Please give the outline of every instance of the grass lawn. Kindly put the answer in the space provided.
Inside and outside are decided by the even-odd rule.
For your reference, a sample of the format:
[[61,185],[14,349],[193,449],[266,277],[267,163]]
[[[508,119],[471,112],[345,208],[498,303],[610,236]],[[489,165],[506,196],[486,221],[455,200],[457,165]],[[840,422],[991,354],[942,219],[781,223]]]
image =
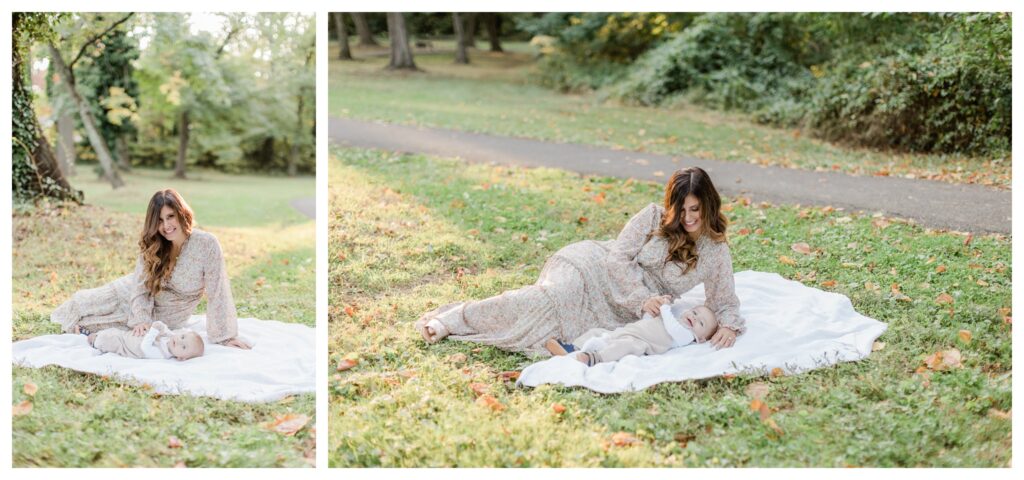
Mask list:
[[[500,373],[518,370],[532,361],[525,356],[458,341],[426,346],[411,324],[425,311],[453,300],[479,299],[534,282],[546,257],[576,240],[613,238],[633,213],[662,197],[662,184],[580,176],[559,170],[498,167],[424,156],[335,148],[330,163],[329,285],[331,365],[355,359],[355,368],[330,373],[329,454],[330,466],[824,466],[1007,466],[1011,457],[1011,241],[1005,236],[963,236],[930,230],[889,219],[821,208],[751,204],[745,198],[725,198],[735,270],[768,271],[849,296],[858,311],[890,325],[869,358],[792,376],[742,376],[658,385],[640,393],[605,395],[578,388],[518,389]],[[934,372],[925,367],[929,355],[953,349],[962,354],[962,366]],[[766,424],[751,407],[750,386],[768,389],[764,400],[779,431]],[[504,408],[498,411],[475,401],[471,383],[482,383]],[[790,248],[796,242],[807,242],[813,252],[804,255]]]
[[1011,158],[967,158],[959,156],[902,154],[843,147],[811,138],[806,132],[774,128],[756,124],[743,115],[717,111],[683,103],[665,108],[634,107],[606,101],[598,95],[566,95],[529,83],[535,63],[531,47],[523,43],[505,42],[507,53],[470,50],[471,65],[454,65],[450,42],[434,41],[435,49],[416,52],[415,60],[424,73],[399,73],[383,71],[388,59],[386,49],[353,49],[357,61],[336,61],[337,46],[332,41],[329,68],[329,113],[336,116],[582,144],[664,154],[685,154],[703,158],[822,170],[836,170],[863,175],[886,175],[926,178],[956,183],[976,183],[1010,189]]
[[[85,191],[87,206],[48,205],[27,209],[16,207],[13,222],[13,340],[59,332],[59,326],[49,322],[49,313],[78,289],[96,287],[134,270],[137,242],[149,197],[159,188],[175,187],[195,209],[198,227],[214,233],[222,245],[239,316],[315,325],[315,229],[313,220],[304,217],[287,204],[290,199],[315,196],[314,178],[288,178],[195,171],[190,180],[172,180],[170,172],[139,169],[125,176],[127,186],[114,191],[83,169],[71,182]],[[315,394],[290,397],[276,403],[254,404],[184,396],[155,395],[144,386],[134,386],[57,367],[37,369],[13,367],[13,402],[31,401],[32,409],[29,414],[13,417],[13,466],[113,467],[126,466],[252,467],[313,466],[315,449]],[[265,424],[286,413],[306,414],[311,421],[292,438],[267,430]],[[169,437],[178,438],[183,446],[175,448],[169,445]],[[24,388],[31,383],[39,389],[30,397]]]

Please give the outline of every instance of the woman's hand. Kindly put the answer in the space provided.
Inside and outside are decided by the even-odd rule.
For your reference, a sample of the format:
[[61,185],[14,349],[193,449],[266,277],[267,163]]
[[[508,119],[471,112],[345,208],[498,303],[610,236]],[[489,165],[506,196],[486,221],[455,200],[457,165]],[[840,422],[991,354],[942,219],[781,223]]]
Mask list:
[[245,342],[241,340],[236,337],[221,342],[220,341],[221,345],[247,350],[251,349],[251,346]]
[[143,336],[147,332],[151,325],[150,323],[142,323],[135,326],[132,330],[132,334],[135,336]]
[[672,299],[670,295],[663,295],[650,298],[643,305],[642,311],[647,313],[654,317],[658,317],[660,314],[660,306],[671,303]]
[[733,346],[737,335],[735,331],[727,327],[720,327],[709,341],[716,349],[728,348]]

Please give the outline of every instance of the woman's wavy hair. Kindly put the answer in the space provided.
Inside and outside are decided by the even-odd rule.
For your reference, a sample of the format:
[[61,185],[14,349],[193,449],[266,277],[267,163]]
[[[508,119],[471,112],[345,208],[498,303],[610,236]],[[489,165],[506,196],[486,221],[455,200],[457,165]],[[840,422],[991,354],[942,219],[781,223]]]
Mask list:
[[182,197],[173,189],[168,188],[156,192],[150,200],[139,242],[146,276],[145,286],[152,296],[156,296],[161,289],[162,282],[170,277],[176,263],[176,257],[172,259],[173,244],[160,233],[160,215],[164,206],[168,206],[175,212],[179,226],[186,238],[191,235],[194,215],[192,210]]
[[664,204],[665,212],[661,225],[655,234],[666,239],[668,243],[668,254],[664,262],[673,261],[679,262],[684,273],[697,266],[696,240],[688,235],[684,227],[684,200],[692,193],[699,201],[701,225],[698,237],[705,235],[716,242],[726,241],[727,218],[721,211],[721,198],[706,171],[698,167],[689,167],[675,171],[665,188]]

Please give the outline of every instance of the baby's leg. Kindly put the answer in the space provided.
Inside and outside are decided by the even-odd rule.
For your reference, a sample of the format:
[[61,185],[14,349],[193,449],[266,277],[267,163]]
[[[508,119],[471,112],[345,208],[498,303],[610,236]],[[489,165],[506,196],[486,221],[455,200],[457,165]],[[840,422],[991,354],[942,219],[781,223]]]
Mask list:
[[87,336],[87,340],[90,346],[95,346],[96,337],[98,336],[98,332],[93,332],[95,333],[91,333]]
[[112,328],[106,329],[94,334],[96,335],[93,346],[102,352],[107,353],[114,353],[118,355],[133,358],[145,358],[141,349],[141,341],[142,337],[135,336],[129,331]]
[[609,362],[616,361],[628,355],[635,355],[640,356],[645,354],[648,349],[649,345],[644,341],[634,337],[618,337],[609,339],[606,346],[593,352],[595,363]]

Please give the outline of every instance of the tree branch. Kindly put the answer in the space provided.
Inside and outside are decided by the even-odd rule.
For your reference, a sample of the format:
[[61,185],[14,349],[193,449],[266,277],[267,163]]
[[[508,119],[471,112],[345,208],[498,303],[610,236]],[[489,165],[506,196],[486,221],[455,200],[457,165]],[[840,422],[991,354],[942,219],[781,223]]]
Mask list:
[[78,53],[68,65],[68,69],[72,69],[77,62],[85,53],[87,48],[107,35],[117,27],[125,22],[134,15],[134,12],[130,12],[124,17],[110,25],[107,29],[87,40],[82,46]]
[[237,25],[233,24],[227,34],[224,40],[220,46],[216,51],[215,56],[219,59],[223,52],[226,47],[230,41],[240,30]]

